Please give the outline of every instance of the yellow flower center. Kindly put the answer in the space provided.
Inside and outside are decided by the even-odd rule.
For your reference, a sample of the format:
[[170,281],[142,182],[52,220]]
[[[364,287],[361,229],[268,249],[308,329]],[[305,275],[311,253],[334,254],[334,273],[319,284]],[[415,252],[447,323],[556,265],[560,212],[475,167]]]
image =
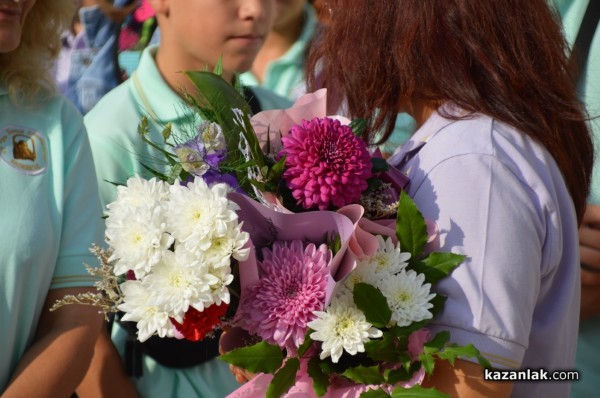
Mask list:
[[335,326],[335,330],[336,334],[341,336],[346,334],[348,330],[350,330],[354,327],[355,323],[354,320],[348,317],[344,317],[339,319]]

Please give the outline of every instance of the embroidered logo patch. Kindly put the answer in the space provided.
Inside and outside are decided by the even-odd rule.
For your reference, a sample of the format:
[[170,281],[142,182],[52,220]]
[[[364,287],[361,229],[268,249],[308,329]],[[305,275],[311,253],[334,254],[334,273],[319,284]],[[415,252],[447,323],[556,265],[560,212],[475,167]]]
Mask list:
[[41,133],[26,127],[12,126],[8,126],[0,129],[0,158],[14,168],[22,172],[33,175],[42,173],[46,170],[48,163],[48,151],[46,139]]

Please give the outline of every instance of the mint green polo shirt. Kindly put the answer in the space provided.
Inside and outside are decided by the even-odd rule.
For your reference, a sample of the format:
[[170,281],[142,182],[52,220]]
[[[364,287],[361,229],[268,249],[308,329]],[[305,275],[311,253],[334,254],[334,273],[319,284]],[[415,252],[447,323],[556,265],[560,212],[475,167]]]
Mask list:
[[[154,59],[158,47],[154,46],[144,50],[137,69],[132,77],[106,95],[85,117],[85,123],[89,134],[98,177],[101,200],[103,207],[116,199],[116,187],[106,181],[122,183],[135,174],[150,178],[149,174],[142,166],[142,162],[159,168],[162,157],[138,136],[137,129],[141,117],[147,114],[150,124],[149,138],[156,143],[163,142],[161,132],[166,123],[172,123],[174,136],[183,138],[195,135],[195,127],[199,121],[196,115],[192,114],[183,100],[169,87],[160,74]],[[138,391],[143,398],[184,397],[207,398],[222,398],[239,387],[224,361],[214,359],[192,368],[178,369],[164,367],[149,357],[143,356],[143,377],[133,379]],[[290,101],[259,87],[254,87],[254,92],[263,109],[287,108],[291,105]],[[111,338],[123,357],[127,333],[116,323]]]
[[[600,205],[600,161],[598,157],[600,146],[600,27],[598,27],[593,38],[589,51],[587,62],[582,72],[579,89],[581,99],[585,102],[590,116],[599,118],[591,121],[591,124],[597,156],[594,167],[589,203]],[[600,386],[600,315],[580,323],[580,327],[575,368],[580,371],[580,380],[572,383],[571,397],[579,398],[597,396]],[[595,0],[554,0],[562,17],[564,32],[568,42],[571,46],[576,39],[588,3]]]
[[[590,48],[587,61],[581,74],[579,90],[581,99],[585,102],[591,117],[596,117],[591,122],[592,132],[593,132],[596,151],[600,154],[600,27],[596,29]],[[584,16],[585,11],[590,0],[555,0],[562,18],[565,35],[570,45],[574,43]],[[596,161],[594,171],[589,202],[600,205],[600,161]]]
[[88,251],[92,243],[103,243],[102,221],[95,176],[89,144],[81,116],[72,104],[61,97],[54,97],[35,108],[19,108],[12,104],[5,88],[0,87],[0,329],[0,396],[19,361],[32,342],[48,289],[84,286],[92,286],[94,281],[82,264],[96,264],[96,258]]
[[264,80],[261,84],[257,77],[250,71],[244,73],[239,76],[242,83],[247,86],[262,86],[272,91],[281,96],[294,100],[306,92],[305,81],[304,58],[306,48],[314,33],[317,22],[316,14],[312,5],[306,3],[305,10],[305,19],[302,31],[298,39],[283,56],[270,62],[267,66]]

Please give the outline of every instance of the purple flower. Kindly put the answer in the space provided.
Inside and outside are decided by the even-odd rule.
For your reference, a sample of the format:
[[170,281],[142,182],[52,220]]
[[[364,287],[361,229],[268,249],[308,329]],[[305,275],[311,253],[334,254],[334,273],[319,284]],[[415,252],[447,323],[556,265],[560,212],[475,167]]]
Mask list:
[[248,288],[246,295],[243,299],[238,317],[242,326],[252,334],[256,334],[268,342],[293,351],[301,345],[308,327],[307,323],[314,319],[313,311],[323,310],[329,271],[329,266],[332,256],[331,251],[324,244],[318,247],[311,243],[305,247],[301,241],[295,240],[290,243],[276,241],[273,245],[273,249],[263,249],[264,258],[260,266],[260,280]]
[[362,193],[367,187],[367,179],[372,176],[370,156],[366,145],[362,140],[355,136],[349,126],[342,125],[339,121],[329,118],[315,118],[310,121],[304,120],[301,125],[293,126],[290,134],[282,138],[284,148],[282,153],[286,155],[286,168],[283,177],[291,191],[298,204],[308,209],[317,207],[321,210],[329,209],[332,205],[339,208],[348,204],[358,202]]

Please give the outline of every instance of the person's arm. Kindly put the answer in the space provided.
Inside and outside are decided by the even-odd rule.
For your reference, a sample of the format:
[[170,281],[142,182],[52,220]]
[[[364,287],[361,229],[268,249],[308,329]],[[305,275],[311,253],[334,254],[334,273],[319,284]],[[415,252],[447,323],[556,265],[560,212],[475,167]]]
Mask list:
[[491,397],[496,398],[509,397],[512,391],[513,383],[509,382],[489,382],[484,380],[484,372],[483,367],[475,363],[457,359],[453,367],[446,361],[437,361],[435,365],[435,369],[432,377],[426,377],[422,385],[425,388],[429,388],[434,387],[438,390],[447,394],[452,397]]
[[90,288],[64,288],[49,291],[41,313],[34,343],[27,351],[21,359],[6,390],[2,393],[2,398],[43,397],[53,398],[58,397],[69,397],[82,379],[88,367],[93,354],[94,344],[100,331],[102,323],[102,316],[95,307],[82,305],[66,305],[53,312],[48,311],[55,302],[68,294],[74,295],[90,291]]
[[127,376],[123,363],[116,349],[111,340],[106,327],[104,327],[95,345],[95,351],[89,368],[83,380],[76,390],[77,397],[84,398],[121,397],[121,398],[138,397],[132,379]]
[[584,215],[582,224],[579,230],[581,265],[582,263],[581,276],[582,287],[581,292],[581,303],[580,318],[583,320],[600,314],[600,213],[600,206],[596,205],[588,204]]

